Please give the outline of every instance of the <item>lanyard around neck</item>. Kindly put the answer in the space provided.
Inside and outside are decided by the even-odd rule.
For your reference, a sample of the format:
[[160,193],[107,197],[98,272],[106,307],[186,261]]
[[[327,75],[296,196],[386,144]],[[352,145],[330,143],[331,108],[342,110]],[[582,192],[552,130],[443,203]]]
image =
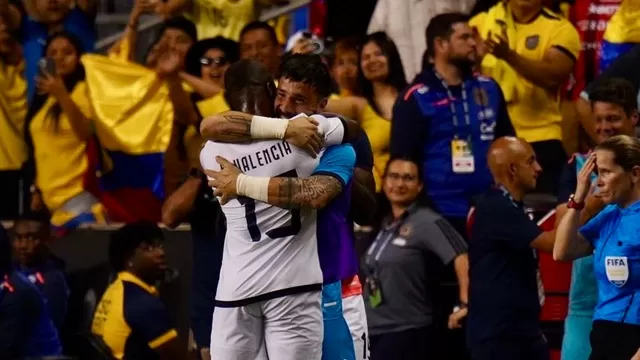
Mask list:
[[[442,85],[446,91],[449,102],[450,108],[452,115],[452,121],[456,130],[459,125],[458,117],[455,104],[455,98],[452,93],[449,87],[441,76],[434,70],[434,74],[440,81]],[[462,90],[461,92],[461,96],[463,111],[463,115],[464,121],[466,126],[469,127],[471,121],[469,108],[468,101],[468,97],[466,87],[463,79],[461,86]],[[456,133],[455,138],[459,137]]]

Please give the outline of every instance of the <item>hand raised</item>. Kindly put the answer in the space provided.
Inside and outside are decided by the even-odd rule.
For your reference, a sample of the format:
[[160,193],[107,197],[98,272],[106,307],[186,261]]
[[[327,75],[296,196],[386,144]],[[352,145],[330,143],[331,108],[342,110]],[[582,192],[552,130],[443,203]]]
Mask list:
[[592,153],[585,162],[582,168],[578,173],[576,178],[577,182],[576,190],[574,196],[574,201],[579,203],[584,202],[589,192],[592,188],[591,179],[591,174],[595,171],[596,167],[596,158],[595,153]]

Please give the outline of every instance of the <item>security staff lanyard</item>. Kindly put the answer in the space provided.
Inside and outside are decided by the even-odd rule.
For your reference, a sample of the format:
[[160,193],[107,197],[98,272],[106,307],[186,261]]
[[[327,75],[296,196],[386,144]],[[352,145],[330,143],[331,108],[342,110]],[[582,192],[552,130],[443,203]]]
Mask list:
[[404,213],[399,220],[384,227],[377,236],[367,252],[367,257],[365,261],[370,272],[375,276],[375,274],[379,260],[385,249],[391,240],[395,238],[398,234],[399,229],[403,226],[415,206],[411,205]]
[[[434,70],[434,74],[440,81],[443,87],[446,91],[447,96],[449,101],[450,109],[452,116],[452,120],[456,133],[454,134],[454,138],[457,139],[459,138],[458,131],[459,126],[458,117],[455,104],[455,98],[452,93],[449,87],[441,76]],[[463,111],[463,116],[466,127],[469,128],[471,124],[470,110],[469,110],[467,90],[464,81],[462,81],[461,88],[461,96]],[[467,139],[470,143],[470,140],[471,135],[469,134]]]

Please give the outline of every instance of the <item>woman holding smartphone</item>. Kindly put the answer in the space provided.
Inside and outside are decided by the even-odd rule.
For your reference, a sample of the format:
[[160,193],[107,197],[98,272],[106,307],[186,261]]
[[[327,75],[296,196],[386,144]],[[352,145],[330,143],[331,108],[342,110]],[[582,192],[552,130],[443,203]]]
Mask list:
[[[640,140],[626,135],[617,135],[598,145],[577,176],[577,184],[575,193],[571,195],[567,204],[568,209],[557,228],[553,255],[555,260],[569,261],[588,256],[592,254],[598,290],[598,299],[590,338],[592,350],[590,360],[626,360],[632,358],[640,346],[640,236],[640,224],[639,220],[640,206]],[[598,195],[608,205],[585,225],[578,229],[580,215],[584,208],[584,202],[591,188],[590,174],[597,168],[598,175],[597,183]]]
[[59,229],[72,228],[86,222],[105,222],[104,209],[95,197],[85,190],[84,183],[85,175],[88,169],[88,158],[86,154],[87,143],[92,135],[91,120],[91,108],[87,94],[84,69],[80,61],[82,46],[75,36],[64,31],[53,35],[49,38],[44,49],[44,60],[39,63],[40,69],[36,80],[37,92],[28,110],[25,129],[29,155],[27,178],[31,181],[32,209],[35,210],[45,205],[52,214],[52,224]]

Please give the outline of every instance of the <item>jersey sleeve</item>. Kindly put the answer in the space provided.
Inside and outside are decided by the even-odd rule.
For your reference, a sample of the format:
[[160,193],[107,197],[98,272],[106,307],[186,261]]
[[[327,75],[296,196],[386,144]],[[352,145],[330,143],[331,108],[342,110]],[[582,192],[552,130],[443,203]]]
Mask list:
[[170,321],[168,311],[162,302],[157,297],[137,295],[134,299],[130,293],[125,299],[124,313],[127,324],[131,327],[132,331],[148,343],[149,347],[155,349],[161,346],[177,337],[177,331]]
[[355,152],[351,145],[346,144],[344,145],[337,145],[327,148],[324,152],[317,167],[312,175],[329,175],[339,180],[343,187],[349,182],[353,174],[356,158]]
[[603,238],[605,226],[604,225],[611,219],[614,214],[616,207],[615,205],[609,205],[597,215],[580,228],[579,232],[585,239],[591,243],[594,248],[596,247],[598,242]]
[[557,31],[553,33],[553,36],[550,44],[552,48],[560,50],[575,61],[578,57],[581,49],[580,39],[577,31],[571,23],[563,20]]
[[201,166],[203,170],[209,170],[220,171],[220,166],[216,160],[216,143],[209,141],[207,141],[202,149],[200,153],[200,160]]
[[427,248],[437,255],[445,265],[448,264],[455,259],[459,255],[467,252],[467,247],[466,243],[460,234],[452,227],[448,221],[442,218],[439,218],[434,221],[429,222],[423,236]]
[[319,122],[319,129],[320,129],[323,135],[325,143],[325,146],[337,145],[342,143],[345,138],[346,132],[346,124],[344,120],[336,116],[326,117],[322,115],[318,114],[310,116]]
[[588,94],[592,92],[599,80],[605,78],[623,78],[627,80],[633,85],[637,93],[640,88],[640,71],[637,71],[637,67],[640,62],[640,45],[636,45],[630,50],[614,60],[596,79],[596,80],[587,85],[586,90],[581,95],[585,100],[589,100]]

